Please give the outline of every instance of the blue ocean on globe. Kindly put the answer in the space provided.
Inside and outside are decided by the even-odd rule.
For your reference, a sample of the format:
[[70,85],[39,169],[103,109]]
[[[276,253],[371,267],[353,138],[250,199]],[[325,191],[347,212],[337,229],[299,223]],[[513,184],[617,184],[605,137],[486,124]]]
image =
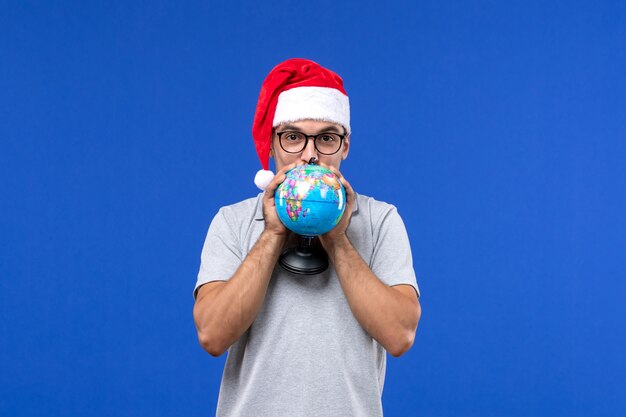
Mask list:
[[345,189],[333,172],[326,168],[316,165],[301,165],[287,172],[285,181],[278,186],[275,195],[275,203],[278,216],[285,226],[295,233],[304,236],[316,236],[324,234],[336,226],[345,211],[346,198]]

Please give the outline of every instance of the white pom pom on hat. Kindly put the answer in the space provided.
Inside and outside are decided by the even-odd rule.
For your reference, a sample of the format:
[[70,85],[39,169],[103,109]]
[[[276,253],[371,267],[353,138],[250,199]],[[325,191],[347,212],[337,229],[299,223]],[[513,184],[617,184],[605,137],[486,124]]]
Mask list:
[[252,132],[257,152],[263,168],[255,175],[255,184],[263,191],[271,181],[274,175],[269,169],[269,159],[271,146],[272,128],[286,122],[295,122],[301,120],[310,119],[338,123],[350,133],[350,112],[348,96],[343,87],[343,80],[335,73],[310,60],[297,58],[287,60],[277,65],[268,75],[262,85],[256,109]]
[[260,170],[256,173],[255,177],[254,182],[257,187],[262,190],[265,190],[274,177],[275,175],[272,171],[266,170]]

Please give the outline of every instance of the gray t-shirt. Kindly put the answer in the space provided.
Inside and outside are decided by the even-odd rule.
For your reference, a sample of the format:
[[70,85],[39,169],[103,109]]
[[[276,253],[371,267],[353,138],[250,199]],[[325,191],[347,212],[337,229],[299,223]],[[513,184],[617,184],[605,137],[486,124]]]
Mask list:
[[[217,416],[341,416],[382,416],[381,400],[386,368],[386,351],[360,325],[353,315],[340,285],[336,272],[331,264],[326,272],[311,276],[301,276],[290,273],[275,265],[263,304],[250,328],[229,348],[218,399]],[[357,194],[352,217],[347,233],[352,244],[377,277],[387,285],[407,284],[414,287],[419,296],[408,237],[403,223],[394,206]],[[210,225],[201,256],[201,264],[194,295],[200,286],[211,281],[228,281],[256,242],[264,227],[261,193],[257,196],[220,209]]]

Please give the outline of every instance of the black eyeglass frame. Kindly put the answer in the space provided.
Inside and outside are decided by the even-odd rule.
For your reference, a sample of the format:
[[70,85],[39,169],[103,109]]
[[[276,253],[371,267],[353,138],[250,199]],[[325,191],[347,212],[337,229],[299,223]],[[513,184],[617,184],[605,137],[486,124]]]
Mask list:
[[[333,132],[326,132],[315,135],[307,135],[302,132],[293,130],[287,130],[289,131],[275,132],[278,137],[280,147],[286,152],[292,154],[300,153],[305,149],[308,144],[309,138],[313,138],[314,147],[320,154],[325,155],[333,155],[337,153],[341,148],[344,140],[347,134],[341,134]],[[282,140],[281,136],[286,133],[295,133],[303,135],[305,137],[305,141],[303,147],[298,151],[287,151],[282,144]],[[317,146],[317,138],[325,135],[337,135],[340,139],[340,143],[337,150],[331,153],[325,153],[320,150]]]

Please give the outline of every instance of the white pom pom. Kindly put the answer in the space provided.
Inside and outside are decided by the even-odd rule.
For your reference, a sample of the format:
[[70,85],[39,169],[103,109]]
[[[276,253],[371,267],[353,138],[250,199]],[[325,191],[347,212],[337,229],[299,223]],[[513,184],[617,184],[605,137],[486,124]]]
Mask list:
[[260,170],[256,173],[255,177],[254,182],[257,187],[262,190],[265,190],[274,177],[275,174],[271,171],[267,170]]

